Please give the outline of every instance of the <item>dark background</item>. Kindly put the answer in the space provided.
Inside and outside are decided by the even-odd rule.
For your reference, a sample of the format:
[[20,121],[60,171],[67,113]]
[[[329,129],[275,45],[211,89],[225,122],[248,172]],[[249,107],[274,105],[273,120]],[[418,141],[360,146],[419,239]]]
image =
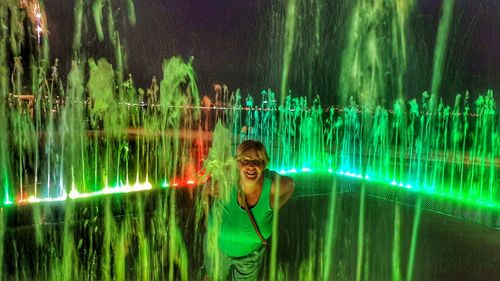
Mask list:
[[[272,16],[272,11],[285,11],[277,6],[287,1],[205,0],[135,0],[137,24],[132,27],[126,20],[125,2],[114,1],[116,25],[126,50],[128,62],[126,71],[132,73],[137,87],[149,87],[153,75],[160,80],[162,76],[161,64],[164,59],[179,55],[187,60],[189,56],[195,57],[194,64],[201,93],[214,97],[212,83],[225,83],[231,91],[241,87],[244,95],[251,93],[257,96],[260,90],[269,87],[279,93],[280,72],[268,68],[280,68],[282,59],[279,41],[279,27],[284,20]],[[492,88],[499,103],[500,79],[500,0],[456,0],[454,9],[452,26],[450,32],[441,88],[441,95],[447,104],[452,103],[455,95],[470,90],[472,98]],[[407,98],[419,97],[423,91],[430,90],[432,74],[432,60],[442,1],[434,0],[418,0],[410,18],[410,59]],[[319,94],[327,105],[337,102],[335,92],[337,87],[342,50],[345,46],[346,24],[350,5],[349,1],[325,1],[323,14],[330,15],[336,19],[325,21],[324,33],[329,36],[333,47],[325,50],[314,67],[322,72],[316,76],[325,75],[321,86],[307,96]],[[69,71],[71,60],[71,44],[73,36],[73,1],[61,0],[45,0],[52,60],[59,57],[61,72],[64,76]],[[105,39],[102,43],[97,40],[90,7],[86,13],[82,48],[86,56],[104,57],[113,62],[113,48],[109,40],[104,21]],[[296,95],[305,95],[301,86],[304,82],[291,75],[290,87]],[[300,71],[299,67],[294,67],[292,62],[292,71]]]

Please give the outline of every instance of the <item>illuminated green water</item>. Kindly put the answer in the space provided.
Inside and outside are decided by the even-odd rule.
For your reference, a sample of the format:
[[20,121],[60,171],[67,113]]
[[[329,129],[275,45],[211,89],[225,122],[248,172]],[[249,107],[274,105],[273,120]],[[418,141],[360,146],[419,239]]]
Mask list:
[[[354,102],[342,112],[333,111],[325,112],[318,106],[306,107],[305,98],[287,98],[287,104],[280,106],[271,117],[276,119],[253,125],[259,128],[259,133],[251,137],[262,139],[277,139],[276,143],[268,143],[268,148],[275,157],[271,160],[274,167],[286,173],[305,172],[312,170],[335,172],[339,174],[385,183],[403,188],[484,204],[496,205],[499,201],[499,195],[495,184],[498,180],[496,172],[498,168],[494,161],[498,158],[498,116],[494,109],[493,93],[490,91],[474,102],[468,100],[457,104],[452,108],[439,102],[435,113],[421,111],[430,106],[430,96],[424,93],[420,104],[416,99],[409,102],[411,112],[405,112],[400,102],[395,103],[393,112],[378,106],[374,112],[365,110]],[[274,131],[266,133],[276,123],[279,138],[273,137]],[[475,115],[470,115],[470,104],[475,104]],[[266,120],[267,112],[257,115]],[[247,115],[255,113],[248,110]]]
[[[192,61],[176,57],[164,60],[161,80],[154,78],[149,89],[136,89],[132,75],[124,78],[126,59],[109,1],[99,0],[90,2],[76,1],[72,68],[68,77],[59,77],[57,66],[48,67],[48,40],[43,39],[30,58],[30,69],[24,69],[18,50],[21,30],[0,28],[0,108],[0,131],[10,134],[0,134],[0,201],[0,242],[5,235],[5,210],[32,202],[36,246],[33,254],[15,250],[15,267],[6,277],[0,269],[0,280],[12,277],[20,279],[36,276],[42,280],[125,280],[129,279],[184,280],[201,278],[200,272],[192,269],[193,264],[199,264],[202,239],[195,236],[203,233],[203,209],[199,198],[179,201],[177,186],[192,188],[198,181],[203,159],[205,172],[220,180],[228,179],[226,170],[236,143],[251,137],[265,143],[271,157],[271,167],[285,174],[318,172],[357,179],[361,184],[356,236],[355,280],[368,279],[375,273],[367,271],[373,241],[365,240],[368,221],[365,211],[365,186],[370,182],[381,183],[390,188],[426,194],[444,199],[500,209],[499,169],[500,165],[500,124],[492,91],[485,92],[476,100],[471,100],[466,92],[456,96],[454,105],[444,104],[440,98],[440,85],[453,1],[445,1],[443,18],[439,26],[430,93],[424,92],[419,99],[406,100],[404,81],[408,66],[407,31],[414,1],[356,1],[344,8],[350,11],[346,26],[345,47],[341,53],[338,89],[340,107],[322,104],[318,87],[312,81],[316,75],[325,75],[325,80],[337,79],[314,71],[329,38],[323,31],[323,3],[289,1],[278,9],[283,9],[281,46],[277,56],[281,61],[279,90],[270,89],[243,97],[238,90],[220,119],[226,128],[202,121],[214,115],[210,110],[199,111],[200,101]],[[336,263],[337,229],[342,213],[338,211],[336,178],[331,187],[326,224],[321,226],[326,238],[314,234],[322,243],[309,245],[309,257],[300,263],[301,280],[330,280],[339,269],[329,266]],[[420,198],[416,206],[409,250],[401,248],[400,205],[394,203],[390,275],[393,280],[412,279],[418,246],[421,204]],[[84,23],[93,21],[97,38],[112,45],[114,52],[113,64],[106,59],[85,58],[80,46]],[[282,253],[275,237],[270,254],[269,279],[287,279],[286,265],[279,263]],[[147,209],[151,201],[132,194],[123,195],[123,202],[117,203],[113,194],[164,188],[153,201],[155,209]],[[54,229],[44,226],[46,209],[62,207],[64,211],[63,223]],[[15,1],[9,1],[11,12],[0,8],[0,24],[11,27],[18,12]],[[182,212],[183,204],[194,204],[196,226],[183,225],[188,220]],[[305,41],[304,26],[313,26],[311,49],[299,49]],[[128,23],[136,23],[132,0],[126,2]],[[26,94],[27,88],[36,98],[32,105],[13,96]],[[295,79],[305,83],[306,92],[292,95]],[[279,232],[279,215],[275,214],[274,229]],[[395,100],[386,101],[387,91],[393,91]],[[393,74],[387,83],[385,70],[389,68]],[[0,260],[4,260],[4,243],[0,247]],[[298,80],[294,68],[304,69]],[[195,257],[190,256],[190,246],[198,251]],[[90,205],[81,209],[76,206],[83,201]],[[126,214],[121,214],[115,204],[120,204]],[[63,201],[57,206],[45,201]],[[8,245],[11,250],[24,245]],[[93,12],[85,16],[84,8]],[[223,132],[212,135],[212,129]]]
[[[370,273],[367,269],[369,249],[365,249],[364,226],[365,222],[364,207],[365,181],[381,182],[393,186],[475,204],[498,207],[498,127],[493,94],[491,90],[471,103],[466,92],[465,100],[458,94],[454,108],[443,104],[440,93],[449,33],[452,20],[454,0],[442,3],[442,15],[439,22],[433,60],[431,93],[424,92],[420,102],[414,99],[406,101],[409,33],[409,19],[416,1],[353,1],[346,30],[338,90],[335,94],[343,107],[337,113],[331,108],[329,115],[323,113],[312,87],[313,81],[321,84],[313,89],[327,90],[316,75],[315,64],[325,69],[336,69],[325,62],[319,63],[318,51],[336,45],[319,39],[318,32],[326,18],[336,16],[328,14],[323,18],[318,10],[322,4],[304,1],[289,1],[282,31],[284,35],[281,88],[281,105],[278,123],[281,140],[267,147],[276,155],[284,155],[283,159],[278,158],[275,167],[285,172],[320,170],[356,178],[362,180],[358,228],[356,280],[369,279]],[[392,252],[392,280],[402,280],[401,254],[409,255],[405,279],[412,280],[422,207],[422,197],[418,195],[411,235],[411,246],[408,251],[400,251],[400,208],[396,203],[394,214],[394,240]],[[318,274],[325,280],[330,280],[331,240],[335,235],[336,221],[333,216],[327,222],[326,253],[323,260],[328,262],[325,268],[313,260],[306,267],[323,269],[323,274]],[[294,77],[308,98],[286,99],[290,77]],[[272,252],[270,280],[275,280],[275,258],[278,253]],[[332,195],[330,214],[335,214],[336,198]],[[395,102],[385,109],[390,96]],[[319,77],[329,77],[330,73],[320,73]],[[477,106],[475,110],[470,110],[473,102]],[[482,134],[478,128],[488,128]],[[476,129],[471,131],[471,122]],[[314,104],[307,105],[312,99]],[[490,196],[484,197],[486,191]]]

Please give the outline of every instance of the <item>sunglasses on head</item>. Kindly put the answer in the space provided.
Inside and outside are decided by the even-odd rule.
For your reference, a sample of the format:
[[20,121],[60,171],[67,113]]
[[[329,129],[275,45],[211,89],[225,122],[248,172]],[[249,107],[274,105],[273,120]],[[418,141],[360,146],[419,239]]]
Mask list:
[[241,159],[237,161],[239,162],[238,163],[243,166],[248,166],[252,165],[254,166],[263,167],[265,163],[263,160],[259,159]]

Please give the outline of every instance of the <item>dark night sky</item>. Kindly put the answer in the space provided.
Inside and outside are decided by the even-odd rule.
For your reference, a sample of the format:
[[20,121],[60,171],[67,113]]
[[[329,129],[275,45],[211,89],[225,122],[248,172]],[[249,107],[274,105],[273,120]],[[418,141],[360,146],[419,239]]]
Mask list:
[[[213,1],[199,0],[182,1],[178,0],[140,0],[135,2],[137,23],[134,27],[127,23],[124,9],[116,9],[117,27],[121,33],[121,38],[127,48],[129,70],[132,74],[137,85],[141,87],[148,87],[154,74],[160,80],[162,75],[162,61],[175,55],[179,55],[186,59],[190,56],[195,56],[194,64],[200,88],[208,91],[212,82],[224,83],[235,89],[244,83],[249,43],[257,33],[256,20],[257,3],[253,1],[237,0],[217,0]],[[71,46],[73,30],[73,6],[66,0],[46,0],[46,7],[50,36],[51,53],[53,58],[59,57],[62,73],[66,73],[70,66]],[[99,57],[103,56],[112,61],[113,48],[107,38],[102,43],[98,41],[94,31],[94,26],[88,10],[86,30],[87,35],[82,42],[82,46],[88,56]]]
[[[130,69],[141,69],[150,76],[139,80],[149,79],[155,72],[161,77],[161,60],[176,55],[180,55],[185,58],[195,56],[195,67],[202,89],[207,88],[207,84],[214,82],[226,83],[234,88],[244,83],[244,73],[247,56],[248,44],[256,32],[255,17],[256,9],[254,2],[241,0],[235,1],[220,0],[216,1],[194,0],[190,1],[137,1],[136,5],[138,25],[130,30],[128,43],[130,49],[138,51],[138,58],[130,57]],[[141,21],[149,22],[143,25]]]
[[[448,82],[456,83],[455,87],[447,87],[454,90],[453,94],[467,90],[474,90],[484,92],[488,89],[494,89],[497,104],[500,100],[500,0],[456,0],[453,15],[453,24],[449,33],[447,66],[445,66],[445,72],[448,76],[455,75],[455,78],[451,78]],[[420,0],[416,8],[419,10],[419,16],[431,18],[430,30],[429,35],[434,36],[437,29],[437,20],[440,15],[440,11],[441,1],[425,0]]]
[[[127,49],[129,69],[139,87],[148,87],[154,74],[159,80],[162,75],[161,66],[163,59],[179,54],[186,59],[190,56],[195,56],[194,66],[197,73],[199,86],[204,91],[209,91],[212,82],[226,83],[232,89],[239,87],[244,88],[251,83],[253,73],[247,71],[252,66],[248,63],[255,60],[252,54],[258,44],[251,43],[258,39],[259,32],[271,33],[258,27],[258,14],[271,0],[252,1],[241,0],[135,0],[137,19],[137,26],[130,26],[126,21],[125,9],[116,8],[117,25]],[[457,22],[450,34],[450,60],[457,60],[449,66],[458,68],[451,71],[458,79],[451,77],[450,81],[458,81],[452,91],[458,92],[470,88],[483,90],[493,88],[498,98],[500,89],[500,0],[456,0],[454,16]],[[45,0],[49,28],[52,58],[59,57],[61,72],[66,74],[70,64],[71,45],[73,33],[73,1],[63,0]],[[113,58],[113,49],[107,38],[103,43],[97,40],[89,8],[87,14],[86,35],[82,43],[82,47],[88,56]],[[415,8],[417,18],[423,18],[429,30],[427,37],[431,44],[434,39],[440,12],[441,0],[419,0]]]

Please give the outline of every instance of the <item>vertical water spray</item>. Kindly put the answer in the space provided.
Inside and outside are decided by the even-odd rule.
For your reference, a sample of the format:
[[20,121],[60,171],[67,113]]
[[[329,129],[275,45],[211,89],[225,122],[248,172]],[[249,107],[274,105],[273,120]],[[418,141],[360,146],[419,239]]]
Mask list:
[[104,39],[104,33],[102,27],[102,20],[103,14],[102,10],[105,4],[105,0],[94,0],[92,4],[92,12],[96,29],[97,36],[100,42],[101,40],[101,43]]
[[66,185],[72,190],[67,193],[76,192],[90,192],[90,184],[87,172],[90,170],[88,165],[89,157],[87,153],[88,148],[87,143],[87,137],[85,134],[86,127],[82,120],[84,120],[84,113],[85,107],[83,102],[85,89],[84,84],[84,72],[83,65],[77,61],[73,60],[72,67],[67,79],[68,83],[66,91],[66,105],[62,110],[61,114],[65,123],[62,131],[68,139],[68,144],[64,151],[67,162],[64,172],[66,176]]
[[336,240],[337,229],[335,229],[336,225],[337,213],[337,177],[335,177],[331,188],[332,188],[330,197],[328,217],[326,224],[326,228],[325,245],[323,252],[323,258],[324,260],[323,265],[323,269],[322,280],[326,281],[332,279],[331,275],[331,271],[332,257],[335,250],[333,246]]
[[[234,183],[238,181],[239,174],[236,161],[233,156],[230,131],[223,126],[219,121],[215,127],[212,140],[212,145],[203,164],[206,177],[211,179],[201,192],[202,196],[201,203],[197,208],[203,208],[208,220],[206,239],[204,247],[207,247],[206,251],[213,263],[215,276],[212,277],[216,280],[220,279],[219,272],[220,261],[219,248],[219,242],[218,237],[220,232],[223,207],[230,199],[231,191],[234,187]],[[208,197],[215,187],[218,191],[218,198],[214,200],[213,204],[209,207],[209,199]],[[208,213],[210,207],[210,216]]]
[[[352,102],[338,115],[331,108],[324,128],[324,111],[319,99],[311,99],[316,86],[313,80],[316,61],[307,58],[295,68],[296,55],[318,56],[323,48],[327,49],[321,9],[328,4],[293,0],[295,6],[286,19],[286,29],[291,28],[285,40],[286,50],[279,57],[289,61],[281,70],[281,104],[275,103],[272,90],[264,90],[262,110],[256,110],[250,95],[247,127],[253,127],[252,136],[263,140],[271,153],[274,167],[329,169],[333,172],[343,168],[359,177],[376,175],[373,179],[392,180],[398,184],[415,183],[418,188],[431,190],[440,180],[446,195],[483,202],[498,203],[497,177],[494,163],[499,153],[498,119],[489,93],[469,106],[467,98],[463,116],[460,101],[455,111],[448,113],[438,98],[424,99],[422,113],[415,100],[407,112],[403,98],[407,60],[406,49],[406,23],[413,1],[375,1],[356,4],[361,35],[351,46],[358,47],[352,58],[358,75],[343,86],[353,85]],[[126,82],[122,77],[126,64],[124,44],[112,19],[120,13],[111,9],[111,0],[95,1],[100,7],[97,26],[107,19],[102,34],[107,31],[114,50],[115,68],[105,62],[90,62],[88,91],[93,105],[85,107],[85,55],[80,47],[84,30],[83,12],[91,3],[77,0],[75,7],[75,34],[73,40],[73,64],[65,87],[61,87],[56,67],[48,73],[44,46],[41,40],[31,61],[14,60],[15,71],[10,73],[8,57],[19,55],[21,31],[9,28],[17,9],[3,9],[6,2],[1,2],[0,23],[9,27],[0,29],[0,58],[0,96],[8,101],[9,92],[18,95],[24,92],[23,77],[30,76],[20,65],[26,61],[31,64],[31,89],[37,97],[34,121],[19,112],[27,106],[6,102],[0,104],[0,129],[13,136],[12,140],[0,134],[1,197],[5,203],[12,203],[15,192],[22,197],[47,191],[37,192],[38,174],[43,173],[42,184],[58,193],[73,195],[103,188],[106,192],[129,183],[129,159],[135,159],[136,182],[149,180],[166,188],[173,177],[187,178],[187,165],[192,142],[184,140],[184,131],[196,126],[191,105],[198,105],[191,60],[186,64],[182,59],[165,61],[159,100],[156,81],[140,100],[148,103],[135,113],[129,106],[135,102],[136,91],[131,75]],[[183,239],[176,190],[169,189],[165,198],[155,209],[154,219],[149,222],[144,209],[148,204],[137,198],[123,208],[135,214],[121,222],[112,199],[104,203],[104,220],[97,218],[98,223],[85,223],[85,234],[91,237],[89,253],[78,254],[87,241],[76,240],[77,212],[69,198],[66,204],[62,244],[56,238],[57,231],[43,233],[44,211],[40,208],[34,210],[37,251],[36,269],[28,269],[23,252],[15,250],[16,267],[14,275],[18,277],[39,273],[42,279],[74,279],[90,273],[89,279],[143,279],[188,278],[186,248]],[[337,232],[336,223],[337,177],[332,185],[325,239],[309,248],[309,261],[301,264],[300,271],[304,278],[322,277],[328,281],[334,276],[331,265]],[[362,236],[369,233],[369,221],[360,210],[359,252],[356,267],[356,279],[368,278],[374,243]],[[233,122],[232,129],[222,140],[214,134],[213,145],[230,151],[224,156],[232,159],[233,144],[227,143],[230,139],[237,140],[241,123],[241,99],[237,93],[232,108],[235,114],[222,113],[225,122]],[[400,207],[395,204],[392,255],[392,279],[400,281]],[[421,204],[418,200],[407,277],[411,280]],[[311,23],[314,28],[312,45],[307,45],[298,32],[301,23]],[[394,106],[395,114],[379,106],[388,91],[401,98]],[[303,83],[307,89],[301,98],[290,98],[291,83]],[[273,280],[285,276],[274,247]],[[132,1],[127,0],[128,21],[135,23],[135,13]],[[379,93],[378,99],[369,95],[356,102],[358,93]],[[319,260],[313,254],[323,242],[325,246]],[[364,208],[364,189],[370,188],[363,182],[360,209]],[[91,126],[84,122],[87,109],[92,119]],[[56,94],[65,98],[64,106],[57,104]],[[435,117],[426,115],[430,108],[437,108]],[[330,72],[317,80],[331,80]],[[476,118],[469,114],[475,108],[480,115]],[[0,242],[5,232],[0,221]],[[135,259],[129,271],[127,266],[130,259]],[[307,7],[307,13],[302,14],[301,7]],[[153,228],[153,238],[146,233]],[[439,167],[431,162],[436,157]],[[136,249],[129,241],[137,241]],[[79,265],[79,258],[88,263]],[[377,24],[388,19],[385,26]],[[372,102],[377,107],[365,107]],[[397,58],[389,59],[390,52]],[[445,156],[438,155],[442,148]],[[1,216],[6,209],[0,207]],[[304,80],[294,81],[295,76]],[[97,237],[103,235],[102,243]],[[0,261],[3,256],[0,246]]]
[[[280,93],[280,104],[284,101],[288,91],[288,82],[292,59],[293,50],[295,42],[295,35],[296,23],[298,14],[297,9],[297,0],[292,0],[287,3],[285,23],[285,28],[283,36],[284,45],[283,56],[283,64],[281,80]],[[270,279],[273,280],[274,276]]]
[[80,51],[81,46],[82,30],[84,22],[83,23],[84,9],[84,0],[75,0],[74,17],[74,30],[72,47],[73,55],[72,53],[73,60],[77,60],[80,56],[81,50]]
[[63,253],[61,265],[63,275],[61,280],[68,281],[75,280],[79,276],[78,255],[77,249],[75,248],[74,233],[74,227],[75,223],[74,218],[74,201],[70,200],[66,200],[64,208],[64,220],[63,237],[62,244],[63,242],[62,251]]
[[[439,92],[441,81],[447,46],[447,42],[449,34],[449,30],[451,25],[453,9],[455,0],[444,0],[442,4],[442,16],[439,22],[438,32],[437,36],[433,62],[433,71],[431,89],[431,94],[435,100],[439,100]],[[432,108],[433,112],[436,109]]]
[[393,233],[392,254],[392,281],[399,281],[402,279],[401,268],[401,257],[400,259],[401,251],[400,247],[401,239],[401,205],[395,201],[394,206],[394,223],[393,225],[394,229]]
[[358,221],[359,221],[358,228],[357,239],[357,243],[356,276],[356,281],[360,281],[362,277],[363,269],[362,264],[363,266],[363,257],[368,255],[364,253],[365,249],[365,223],[366,191],[366,185],[365,181],[362,181],[360,191],[360,199]]
[[[8,147],[7,143],[8,139],[2,133],[0,136],[0,171],[1,175],[0,180],[0,199],[3,204],[7,203],[11,201],[9,198],[10,196],[8,188],[9,186],[9,182],[8,167],[10,166],[6,154]],[[0,29],[0,98],[5,99],[8,95],[8,76],[9,70],[7,66],[7,31],[4,29]],[[5,131],[7,124],[6,104],[2,103],[0,105],[0,130]],[[7,10],[4,4],[0,4],[0,25],[6,25],[8,19],[7,16]],[[1,241],[3,245],[3,239]]]
[[193,68],[193,57],[186,64],[181,57],[173,57],[163,62],[163,78],[160,84],[160,101],[161,119],[160,128],[162,132],[162,144],[163,156],[168,158],[162,159],[163,163],[163,175],[165,179],[169,179],[180,174],[182,180],[186,175],[184,169],[189,167],[188,154],[190,151],[190,141],[180,137],[180,133],[193,128],[193,124],[197,124],[200,114],[198,105],[200,101],[199,97],[199,93]]
[[351,13],[347,36],[347,44],[343,51],[338,92],[341,96],[341,104],[347,104],[349,97],[353,96],[360,101],[362,108],[372,108],[377,105],[386,103],[395,97],[404,98],[405,82],[407,67],[407,40],[408,19],[414,5],[414,1],[388,1],[379,0],[375,1],[357,1]]
[[0,280],[4,280],[4,254],[4,239],[6,227],[5,226],[5,212],[4,207],[0,207],[0,261],[3,261],[1,262],[0,263]]
[[[91,128],[98,131],[103,129],[106,142],[104,151],[100,152],[99,137],[99,133],[95,133],[93,142],[94,152],[94,157],[93,161],[95,174],[94,175],[94,189],[103,186],[107,187],[110,186],[110,173],[112,168],[111,163],[111,150],[110,137],[120,135],[122,127],[113,126],[114,121],[116,114],[115,90],[115,83],[113,67],[109,64],[105,58],[99,59],[97,63],[92,58],[88,60],[89,72],[89,78],[87,85],[89,96],[92,99],[93,103],[90,113]],[[102,152],[105,160],[101,163],[100,158]],[[98,171],[102,171],[99,176]],[[103,165],[102,169],[98,166]]]
[[415,206],[415,212],[413,221],[413,225],[411,235],[410,249],[409,251],[407,267],[406,276],[406,280],[409,281],[413,280],[413,272],[416,250],[417,248],[418,234],[420,223],[420,219],[422,211],[422,195],[418,193],[417,200]]

